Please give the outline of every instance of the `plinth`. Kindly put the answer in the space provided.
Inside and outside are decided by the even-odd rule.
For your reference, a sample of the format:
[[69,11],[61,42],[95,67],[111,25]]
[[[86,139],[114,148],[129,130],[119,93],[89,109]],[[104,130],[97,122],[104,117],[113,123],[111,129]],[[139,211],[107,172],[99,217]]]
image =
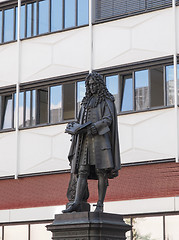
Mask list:
[[72,212],[74,213],[59,214],[55,215],[55,219],[52,224],[47,226],[47,230],[52,232],[52,239],[55,240],[111,240],[126,240],[125,233],[130,230],[131,230],[131,226],[126,224],[123,220],[122,215],[105,213],[87,212]]

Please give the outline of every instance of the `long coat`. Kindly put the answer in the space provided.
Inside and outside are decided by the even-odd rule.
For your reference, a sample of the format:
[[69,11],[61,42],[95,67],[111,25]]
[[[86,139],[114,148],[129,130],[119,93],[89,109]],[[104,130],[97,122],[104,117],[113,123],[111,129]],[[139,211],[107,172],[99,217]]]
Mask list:
[[[91,138],[92,144],[94,146],[92,155],[90,154],[95,160],[95,167],[98,169],[106,169],[108,173],[108,177],[111,178],[118,176],[118,170],[121,168],[120,159],[119,143],[118,136],[118,129],[116,109],[113,101],[107,98],[105,100],[98,104],[95,108],[97,120],[93,123],[97,130],[97,134]],[[83,147],[83,143],[79,140],[84,138],[82,137],[84,136],[76,135],[73,138],[70,150],[68,157],[71,163],[71,173],[77,174],[78,172],[79,165],[81,161],[80,159],[82,150],[81,147]],[[82,104],[79,115],[78,120],[79,123],[83,125],[84,121],[85,108]]]

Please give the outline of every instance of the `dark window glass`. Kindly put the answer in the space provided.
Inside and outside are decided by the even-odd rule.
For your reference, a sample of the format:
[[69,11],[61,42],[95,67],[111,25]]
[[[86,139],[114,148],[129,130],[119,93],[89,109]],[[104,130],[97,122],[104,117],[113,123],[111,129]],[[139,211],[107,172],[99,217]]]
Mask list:
[[27,37],[31,37],[32,35],[32,4],[27,4]]
[[32,123],[31,121],[32,126],[36,125],[36,90],[32,90],[32,105],[31,109],[32,113]]
[[78,114],[80,109],[80,105],[82,100],[85,95],[86,90],[85,85],[85,81],[80,81],[82,82],[77,82],[77,114]]
[[148,70],[141,70],[143,71],[139,71],[135,72],[135,91],[136,109],[137,111],[149,108],[149,87],[148,74]]
[[13,109],[12,100],[12,95],[10,95],[2,97],[2,107],[3,111],[2,118],[2,129],[5,129],[12,128],[12,107]]
[[126,76],[122,76],[121,83],[121,109],[122,113],[124,111],[129,111],[133,110],[133,82],[132,75],[124,75]]
[[163,67],[161,66],[162,67],[157,67],[150,69],[150,87],[151,103],[151,107],[163,106],[164,104],[164,89],[163,72]]
[[26,91],[25,98],[25,125],[26,127],[31,125],[31,91]]
[[25,38],[25,5],[24,5],[22,6],[21,7],[21,12],[20,27],[20,36],[21,40],[23,38]]
[[76,7],[75,0],[65,0],[65,28],[67,28],[74,27],[76,24],[75,25],[76,21]]
[[78,5],[78,12],[77,10],[78,15],[77,16],[77,21],[78,19],[77,24],[78,26],[88,24],[88,19],[89,15],[88,12],[89,14],[88,5],[88,0],[78,0],[77,7]]
[[37,3],[35,3],[37,2],[33,3],[33,16],[32,20],[33,30],[33,36],[36,36],[37,34]]
[[38,102],[38,109],[37,114],[38,116],[37,123],[40,124],[48,123],[48,88],[43,88],[45,89],[41,89],[37,90]]
[[116,108],[118,112],[119,106],[119,92],[118,79],[118,75],[112,75],[114,76],[110,76],[106,77],[106,85],[110,93],[114,95],[116,107]]
[[49,1],[47,0],[42,0],[44,1],[40,1],[39,4],[39,34],[47,33],[49,30]]
[[56,123],[61,121],[62,119],[62,87],[60,86],[55,86],[50,88],[50,122],[52,123]]
[[0,11],[0,43],[2,43],[2,11]]
[[4,42],[6,42],[14,40],[14,8],[9,9],[5,10],[4,11]]
[[64,84],[63,87],[63,119],[66,120],[72,119],[75,118],[75,83],[72,83],[68,84]]
[[55,31],[60,30],[62,29],[62,25],[63,13],[62,15],[63,7],[62,0],[52,0],[51,3],[51,31]]

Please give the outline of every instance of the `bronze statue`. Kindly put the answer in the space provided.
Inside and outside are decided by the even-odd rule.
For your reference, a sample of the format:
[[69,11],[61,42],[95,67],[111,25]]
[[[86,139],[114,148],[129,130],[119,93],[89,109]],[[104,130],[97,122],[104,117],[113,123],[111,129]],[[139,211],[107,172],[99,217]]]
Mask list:
[[92,72],[87,76],[85,81],[86,91],[85,96],[82,101],[81,107],[77,121],[67,125],[66,132],[72,134],[72,142],[68,158],[71,164],[71,173],[76,176],[76,190],[73,203],[68,206],[63,212],[64,213],[79,211],[81,202],[84,198],[85,193],[87,193],[87,199],[89,195],[87,187],[87,179],[94,179],[98,180],[98,200],[95,211],[98,212],[103,212],[103,204],[105,197],[108,184],[108,179],[118,176],[118,171],[121,167],[120,162],[120,158],[118,134],[117,118],[113,95],[108,91],[101,75],[95,72]]

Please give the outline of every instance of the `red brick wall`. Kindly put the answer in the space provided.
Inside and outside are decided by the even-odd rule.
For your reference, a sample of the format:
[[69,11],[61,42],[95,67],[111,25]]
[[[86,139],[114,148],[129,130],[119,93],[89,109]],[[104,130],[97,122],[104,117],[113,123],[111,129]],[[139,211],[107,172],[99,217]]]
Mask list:
[[[115,201],[137,199],[179,196],[179,163],[159,163],[157,164],[153,164],[137,166],[123,167],[120,171],[119,177],[109,181],[109,185],[105,201]],[[12,179],[10,180],[0,180],[0,209],[4,209],[23,208],[32,207],[49,206],[66,204],[67,200],[66,196],[66,192],[68,185],[70,175],[67,172],[62,174],[48,175],[32,177],[21,178],[17,180]],[[97,202],[97,181],[91,180],[89,182],[90,195],[89,202]]]

